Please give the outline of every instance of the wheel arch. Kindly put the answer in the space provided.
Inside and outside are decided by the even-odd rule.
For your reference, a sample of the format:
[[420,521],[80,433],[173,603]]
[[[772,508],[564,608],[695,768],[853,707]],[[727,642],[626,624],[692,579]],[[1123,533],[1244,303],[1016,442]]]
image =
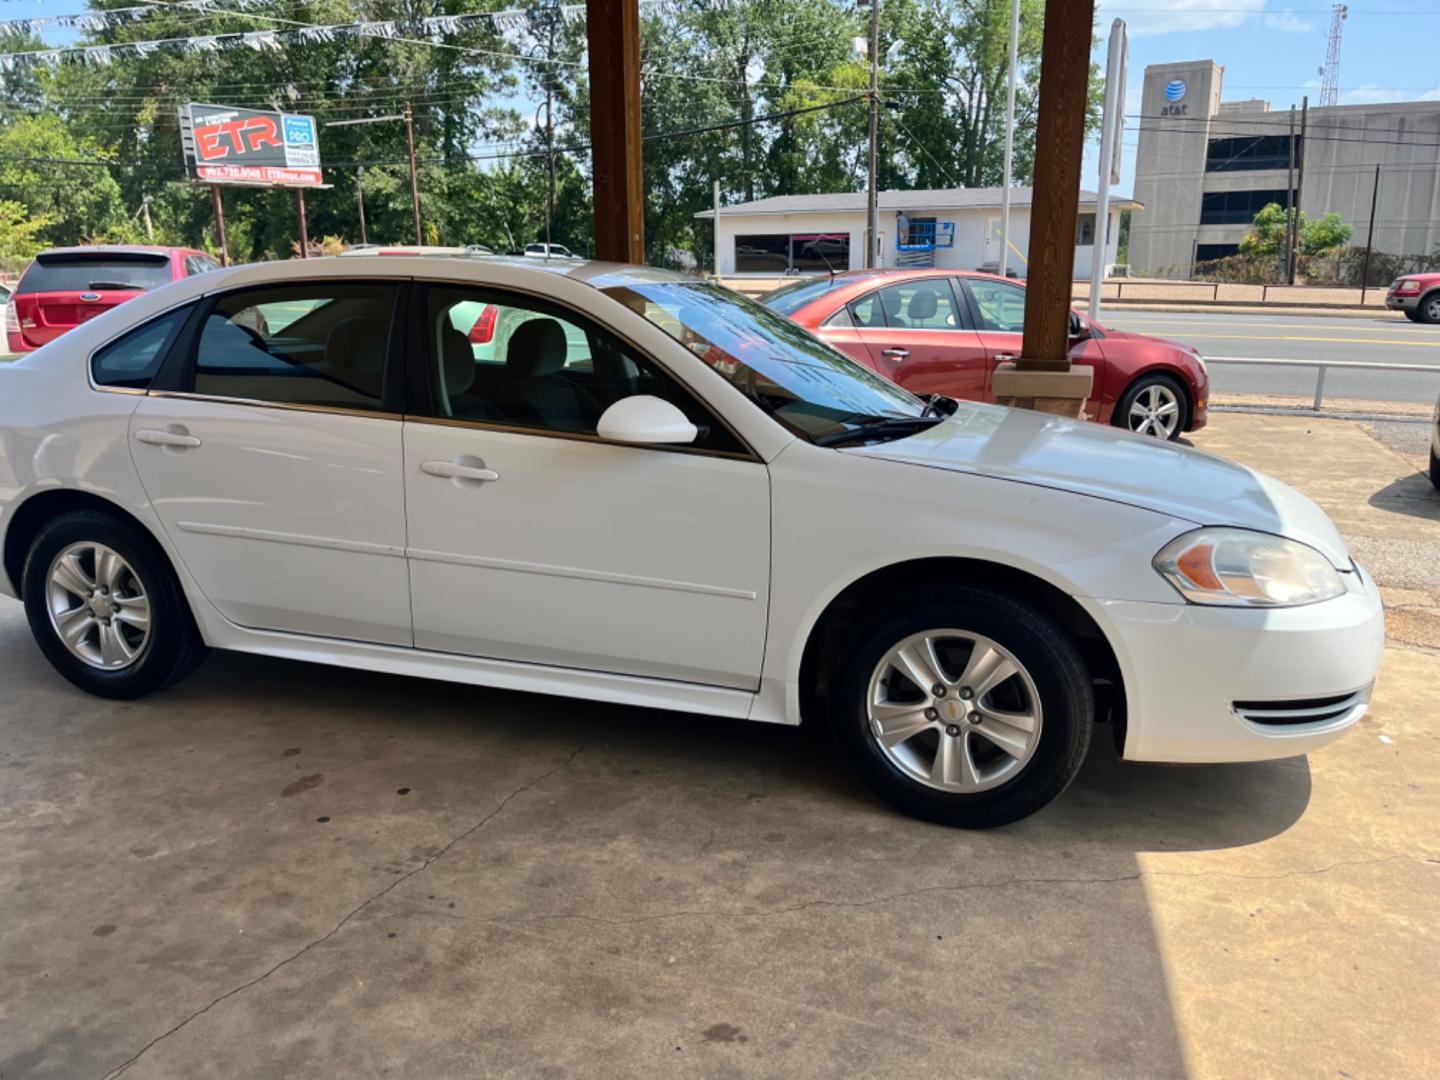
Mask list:
[[1180,365],[1167,360],[1158,360],[1131,374],[1114,395],[1114,405],[1112,411],[1112,419],[1118,415],[1121,402],[1140,381],[1148,377],[1158,375],[1167,376],[1178,383],[1185,399],[1186,411],[1186,425],[1183,431],[1189,431],[1194,421],[1198,394],[1198,389],[1191,375]]
[[1416,303],[1416,311],[1420,313],[1423,322],[1423,313],[1425,305],[1430,301],[1440,295],[1440,285],[1436,285],[1431,287],[1421,294]]
[[110,499],[87,491],[53,488],[36,492],[12,511],[5,533],[0,560],[7,581],[16,597],[23,599],[23,575],[25,560],[35,538],[48,522],[63,514],[80,511],[94,511],[109,514],[125,521],[151,539],[172,571],[177,568],[166,546],[150,527],[134,514]]
[[816,707],[828,684],[829,666],[836,653],[837,638],[849,620],[867,602],[884,602],[885,595],[914,584],[979,584],[1004,590],[1007,594],[1030,601],[1062,624],[1078,644],[1096,683],[1097,718],[1112,721],[1116,748],[1123,749],[1126,729],[1126,695],[1123,676],[1114,647],[1102,629],[1077,601],[1056,585],[1025,570],[991,560],[954,556],[935,556],[909,560],[872,570],[849,584],[831,599],[809,630],[802,652],[799,671],[799,688],[802,719],[820,715]]

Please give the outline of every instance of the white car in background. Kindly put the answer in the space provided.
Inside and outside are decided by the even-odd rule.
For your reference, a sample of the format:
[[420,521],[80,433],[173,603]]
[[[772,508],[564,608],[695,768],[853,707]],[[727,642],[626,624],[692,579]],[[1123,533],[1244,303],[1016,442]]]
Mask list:
[[[1054,415],[910,396],[773,312],[712,283],[652,269],[568,260],[325,258],[225,269],[148,292],[0,371],[0,591],[22,598],[37,642],[56,670],[85,691],[125,699],[158,690],[188,675],[211,647],[366,669],[782,724],[823,721],[862,777],[892,805],[930,820],[975,827],[1012,822],[1046,805],[1071,782],[1101,722],[1130,761],[1227,762],[1300,755],[1333,741],[1365,712],[1383,645],[1379,591],[1316,505],[1275,480],[1205,453]],[[506,332],[502,352],[478,353],[466,326],[489,305]]]

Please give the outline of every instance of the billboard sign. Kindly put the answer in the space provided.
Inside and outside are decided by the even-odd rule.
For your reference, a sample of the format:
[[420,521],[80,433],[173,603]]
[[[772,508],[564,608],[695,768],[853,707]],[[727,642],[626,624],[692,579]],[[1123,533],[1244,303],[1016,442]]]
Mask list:
[[189,177],[205,183],[262,186],[311,187],[323,185],[315,120],[309,116],[205,104],[190,104],[180,107],[181,145]]

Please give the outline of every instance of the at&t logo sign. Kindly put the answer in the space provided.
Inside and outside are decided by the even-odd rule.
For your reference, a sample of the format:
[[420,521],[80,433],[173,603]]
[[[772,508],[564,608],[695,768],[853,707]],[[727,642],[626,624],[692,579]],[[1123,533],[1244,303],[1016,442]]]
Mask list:
[[1176,79],[1168,82],[1164,88],[1163,94],[1167,104],[1161,108],[1161,116],[1167,116],[1186,115],[1187,109],[1183,102],[1187,89],[1186,83],[1182,80]]

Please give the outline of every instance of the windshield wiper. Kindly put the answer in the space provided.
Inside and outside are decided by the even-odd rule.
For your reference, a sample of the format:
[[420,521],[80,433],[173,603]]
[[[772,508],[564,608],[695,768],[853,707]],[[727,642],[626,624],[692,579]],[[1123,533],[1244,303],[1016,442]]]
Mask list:
[[107,281],[102,280],[89,282],[88,288],[94,290],[106,289],[119,290],[138,290],[142,288],[138,283]]
[[852,442],[863,442],[886,437],[900,438],[928,428],[941,421],[940,415],[920,415],[905,417],[869,417],[850,429],[814,439],[815,444],[822,447],[833,447]]

